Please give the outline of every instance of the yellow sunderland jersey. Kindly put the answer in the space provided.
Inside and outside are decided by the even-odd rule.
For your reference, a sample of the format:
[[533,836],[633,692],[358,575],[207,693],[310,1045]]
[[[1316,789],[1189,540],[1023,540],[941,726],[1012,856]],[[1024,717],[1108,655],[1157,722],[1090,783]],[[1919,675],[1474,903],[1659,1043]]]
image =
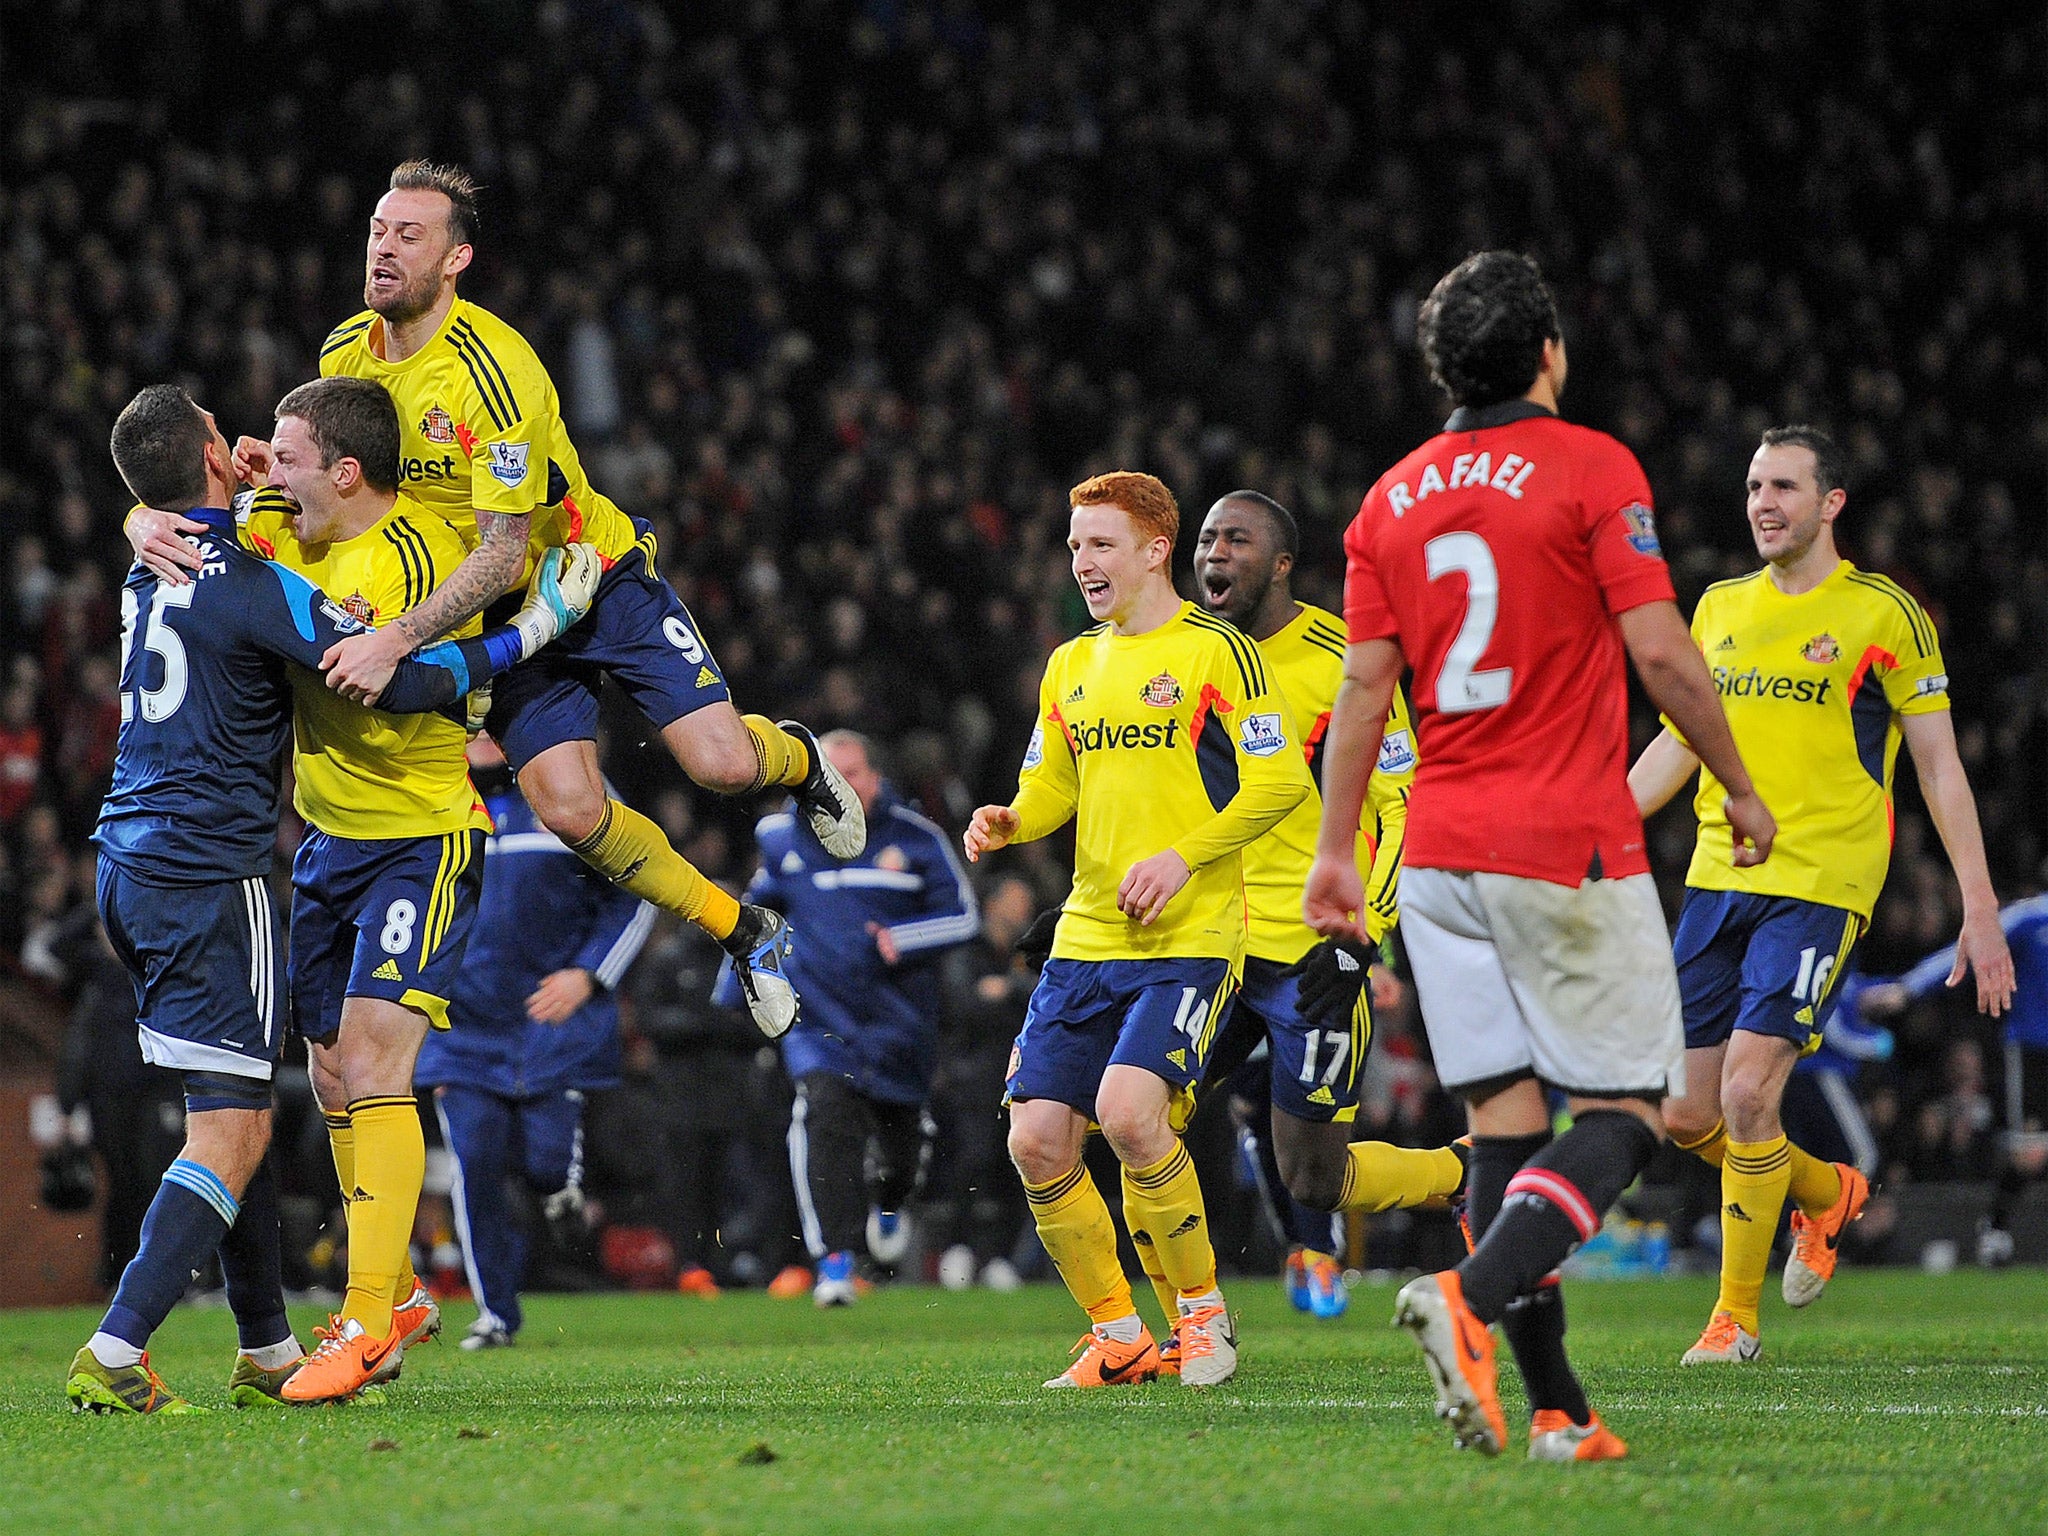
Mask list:
[[[329,689],[321,675],[293,668],[295,808],[307,822],[328,834],[361,840],[436,836],[473,826],[489,831],[491,823],[467,774],[465,729],[440,713],[392,715],[351,702]],[[360,535],[311,546],[300,544],[290,503],[274,490],[254,492],[240,530],[245,546],[303,575],[360,622],[379,626],[417,605],[463,558],[466,546],[451,525],[402,492],[390,512]],[[482,620],[473,617],[457,635],[479,634]]]
[[1695,803],[1700,831],[1686,882],[1693,887],[1791,897],[1846,909],[1867,918],[1885,880],[1893,834],[1892,784],[1900,738],[1899,717],[1948,709],[1947,679],[1934,626],[1922,607],[1896,583],[1843,562],[1812,591],[1792,597],[1782,592],[1766,570],[1706,589],[1690,628],[1709,666],[1743,760],[1779,827],[1770,858],[1754,868],[1735,869],[1722,787],[1703,767]]
[[[1248,954],[1288,964],[1300,958],[1319,940],[1302,919],[1303,892],[1314,857],[1321,815],[1320,795],[1314,791],[1276,827],[1242,851],[1250,914]],[[1357,849],[1358,866],[1367,872],[1365,925],[1375,941],[1384,935],[1398,916],[1398,880],[1408,792],[1417,768],[1414,733],[1405,698],[1397,685],[1363,810]],[[1303,604],[1301,613],[1275,634],[1256,644],[1302,735],[1304,754],[1313,779],[1319,783],[1323,744],[1343,670],[1346,636],[1343,621],[1323,609]]]
[[534,350],[515,329],[479,306],[457,298],[440,330],[424,347],[399,364],[384,361],[384,321],[367,309],[335,329],[321,346],[320,373],[374,379],[392,393],[401,422],[401,487],[458,530],[469,549],[478,543],[476,512],[532,515],[525,581],[546,549],[578,541],[593,543],[609,564],[632,548],[638,535],[627,515],[591,487],[562,420],[556,388]]
[[[1314,793],[1298,734],[1256,646],[1236,628],[1185,602],[1167,624],[1129,637],[1101,625],[1054,650],[1040,686],[1040,716],[1019,777],[1017,842],[1044,836],[1072,818],[1077,821],[1074,883],[1056,932],[1052,956],[1091,961],[1177,957],[1227,958],[1238,967],[1245,952],[1247,913],[1239,851]],[[1192,877],[1149,928],[1118,911],[1117,892],[1132,865],[1171,848],[1187,860]]]

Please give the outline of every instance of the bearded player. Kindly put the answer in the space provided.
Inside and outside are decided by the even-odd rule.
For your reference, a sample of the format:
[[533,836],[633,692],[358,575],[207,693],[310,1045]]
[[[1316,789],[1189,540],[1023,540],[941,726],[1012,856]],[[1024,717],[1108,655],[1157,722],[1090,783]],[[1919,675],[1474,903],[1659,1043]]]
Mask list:
[[1948,985],[1975,971],[1978,1008],[1996,1018],[2010,1002],[2015,981],[1974,803],[1950,721],[1946,671],[1933,621],[1903,588],[1840,557],[1833,530],[1846,501],[1838,450],[1819,429],[1799,425],[1766,431],[1748,469],[1746,512],[1762,570],[1708,587],[1695,612],[1690,632],[1709,663],[1737,742],[1763,793],[1783,818],[1770,862],[1749,868],[1732,861],[1722,786],[1669,721],[1630,770],[1630,785],[1642,814],[1654,814],[1697,772],[1698,839],[1674,943],[1687,1035],[1686,1091],[1663,1106],[1673,1141],[1722,1171],[1721,1287],[1707,1327],[1680,1363],[1743,1363],[1761,1358],[1760,1296],[1782,1209],[1792,1199],[1795,1247],[1783,1273],[1782,1296],[1794,1308],[1816,1301],[1835,1270],[1839,1235],[1862,1212],[1870,1187],[1858,1168],[1817,1158],[1788,1141],[1780,1113],[1786,1085],[1799,1058],[1820,1048],[1831,987],[1843,974],[1886,877],[1892,838],[1892,780],[1901,739],[1911,753],[1930,811],[1960,883],[1964,917]]
[[1241,850],[1277,825],[1313,792],[1284,699],[1248,637],[1179,597],[1170,572],[1180,513],[1170,491],[1151,475],[1115,472],[1088,480],[1070,492],[1072,569],[1096,626],[1053,651],[1041,680],[1039,718],[1011,804],[978,808],[963,838],[968,859],[1076,824],[1075,878],[1011,1059],[1009,1144],[1045,1248],[1091,1323],[1077,1361],[1048,1387],[1091,1387],[1147,1381],[1160,1373],[1159,1350],[1134,1306],[1107,1205],[1081,1158],[1092,1121],[1123,1164],[1123,1211],[1134,1242],[1172,1290],[1184,1385],[1218,1385],[1236,1371],[1236,1338],[1221,1295],[1198,1177],[1172,1117],[1191,1095],[1241,977],[1246,935]]
[[[1346,535],[1348,657],[1325,748],[1324,813],[1304,914],[1320,933],[1363,939],[1364,888],[1354,860],[1358,820],[1398,677],[1412,661],[1421,764],[1411,798],[1402,892],[1403,932],[1439,1076],[1466,1101],[1475,1144],[1468,1211],[1477,1246],[1461,1265],[1404,1287],[1396,1316],[1420,1344],[1460,1446],[1498,1455],[1506,1443],[1490,1324],[1504,1323],[1531,1398],[1531,1458],[1570,1461],[1619,1458],[1627,1448],[1593,1413],[1566,1357],[1557,1266],[1654,1155],[1662,1135],[1661,1101],[1683,1091],[1684,1045],[1677,982],[1640,819],[1628,791],[1627,653],[1652,697],[1680,727],[1723,785],[1735,863],[1766,858],[1775,826],[1747,775],[1706,669],[1686,630],[1655,535],[1648,484],[1633,455],[1616,440],[1557,417],[1567,361],[1554,301],[1533,260],[1496,250],[1471,257],[1438,282],[1418,314],[1419,349],[1456,408],[1444,428],[1379,478]],[[1574,1123],[1553,1141],[1545,1085],[1566,1094]]]
[[[1346,1298],[1334,1252],[1334,1211],[1374,1212],[1446,1204],[1464,1189],[1462,1148],[1412,1149],[1350,1138],[1357,1111],[1359,1074],[1373,1032],[1367,977],[1377,944],[1396,920],[1403,837],[1416,758],[1406,702],[1397,686],[1370,781],[1357,856],[1367,876],[1364,927],[1369,945],[1343,938],[1320,941],[1301,919],[1301,896],[1312,860],[1322,800],[1313,794],[1275,829],[1243,851],[1250,922],[1244,978],[1228,1033],[1265,1038],[1270,1051],[1270,1128],[1256,1138],[1281,1187],[1267,1191],[1292,1248],[1289,1288],[1298,1269],[1308,1310],[1322,1317],[1341,1314]],[[1197,538],[1195,565],[1201,602],[1253,638],[1300,731],[1312,776],[1319,774],[1324,738],[1343,669],[1345,630],[1339,617],[1293,598],[1290,579],[1300,545],[1297,524],[1284,507],[1255,491],[1239,490],[1214,503]]]
[[[321,373],[369,378],[387,387],[400,407],[404,489],[458,529],[469,552],[427,600],[392,624],[338,646],[327,673],[330,687],[358,702],[374,697],[405,652],[504,602],[545,549],[574,541],[593,544],[608,566],[594,607],[566,645],[498,681],[486,725],[518,775],[522,794],[546,827],[613,883],[702,927],[733,956],[748,1006],[765,1033],[778,1036],[792,1022],[798,1002],[783,969],[789,934],[776,913],[740,905],[682,858],[652,821],[606,793],[595,746],[599,686],[607,674],[622,687],[693,780],[722,794],[744,795],[773,785],[789,788],[819,838],[837,858],[855,857],[866,843],[862,807],[802,725],[739,714],[693,618],[656,568],[655,534],[591,488],[563,422],[555,386],[521,333],[456,293],[478,230],[477,188],[461,169],[412,160],[398,167],[370,222],[364,311],[336,328],[322,346]],[[170,580],[192,565],[177,519],[138,513],[130,533],[145,564]]]

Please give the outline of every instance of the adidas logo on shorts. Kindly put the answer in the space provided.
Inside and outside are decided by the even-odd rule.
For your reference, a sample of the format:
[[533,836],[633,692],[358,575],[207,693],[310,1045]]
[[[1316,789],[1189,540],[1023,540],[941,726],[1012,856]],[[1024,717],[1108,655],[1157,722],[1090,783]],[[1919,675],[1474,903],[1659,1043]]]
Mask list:
[[372,979],[397,982],[403,980],[403,976],[394,960],[385,960],[372,974]]

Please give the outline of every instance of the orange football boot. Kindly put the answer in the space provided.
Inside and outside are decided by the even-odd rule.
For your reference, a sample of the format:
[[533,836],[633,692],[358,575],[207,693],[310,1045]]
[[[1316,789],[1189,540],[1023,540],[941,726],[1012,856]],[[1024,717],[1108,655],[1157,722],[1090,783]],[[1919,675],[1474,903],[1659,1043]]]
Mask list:
[[1451,1424],[1459,1449],[1476,1449],[1489,1456],[1497,1456],[1507,1443],[1506,1422],[1498,1399],[1496,1350],[1490,1328],[1473,1314],[1463,1299],[1460,1275],[1453,1269],[1422,1277],[1406,1285],[1397,1296],[1396,1324],[1411,1332],[1424,1353],[1437,1389],[1437,1415]]
[[1044,1384],[1048,1388],[1088,1388],[1137,1384],[1153,1380],[1160,1374],[1159,1351],[1149,1330],[1141,1326],[1138,1341],[1127,1344],[1105,1337],[1096,1329],[1084,1334],[1070,1352],[1080,1355],[1067,1370]]
[[690,1265],[683,1268],[677,1277],[676,1290],[681,1294],[707,1298],[717,1298],[721,1293],[721,1289],[708,1269],[700,1265]]
[[1160,1343],[1158,1349],[1158,1375],[1162,1378],[1180,1376],[1182,1356],[1180,1328],[1177,1320],[1166,1340]]
[[1835,1205],[1818,1220],[1810,1219],[1795,1208],[1791,1217],[1791,1230],[1796,1243],[1782,1275],[1782,1294],[1786,1304],[1799,1309],[1817,1300],[1835,1271],[1839,1257],[1838,1244],[1848,1225],[1861,1218],[1870,1196],[1869,1180],[1854,1166],[1836,1162],[1842,1188]]
[[806,1266],[791,1263],[778,1272],[766,1289],[768,1296],[778,1299],[787,1299],[810,1296],[813,1286],[813,1274]]
[[398,1377],[404,1355],[403,1336],[396,1327],[382,1339],[372,1338],[357,1320],[332,1317],[329,1326],[315,1329],[321,1342],[280,1390],[283,1401],[302,1404],[345,1401],[358,1396],[365,1388]]
[[1621,1460],[1627,1456],[1628,1445],[1607,1428],[1596,1412],[1585,1426],[1575,1425],[1563,1410],[1543,1409],[1535,1412],[1531,1422],[1529,1456],[1531,1460],[1557,1462]]
[[415,1287],[410,1297],[393,1309],[394,1332],[400,1335],[402,1348],[410,1348],[418,1343],[438,1338],[443,1325],[437,1299],[427,1287],[416,1279]]

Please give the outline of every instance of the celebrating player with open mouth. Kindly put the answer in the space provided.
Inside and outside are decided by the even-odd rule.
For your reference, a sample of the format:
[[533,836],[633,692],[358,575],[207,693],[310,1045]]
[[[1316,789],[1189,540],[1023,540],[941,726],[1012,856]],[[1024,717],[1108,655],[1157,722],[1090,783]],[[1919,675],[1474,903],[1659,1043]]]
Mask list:
[[[653,822],[606,792],[596,754],[597,702],[603,676],[614,677],[695,782],[726,795],[785,785],[827,848],[840,858],[858,854],[866,842],[862,807],[802,725],[740,715],[693,618],[658,571],[652,525],[627,515],[590,486],[564,424],[554,384],[533,349],[508,323],[456,294],[478,227],[477,188],[460,169],[414,160],[398,167],[370,222],[363,312],[336,328],[322,345],[321,373],[373,379],[389,390],[400,408],[403,489],[458,529],[469,551],[427,599],[400,620],[336,648],[328,684],[358,702],[375,695],[402,654],[498,607],[547,548],[580,541],[594,545],[607,566],[596,603],[570,643],[498,682],[486,726],[518,774],[522,793],[546,827],[615,884],[700,926],[733,955],[750,1010],[765,1033],[778,1036],[793,1021],[798,1003],[783,969],[789,934],[776,913],[741,905],[683,859]],[[154,512],[131,520],[131,536],[145,565],[174,581],[192,566],[179,521]]]
[[[1684,1056],[1677,981],[1639,817],[1628,793],[1625,649],[1651,693],[1725,785],[1735,863],[1761,862],[1775,827],[1744,770],[1705,666],[1688,636],[1654,532],[1648,485],[1631,452],[1610,437],[1557,419],[1567,360],[1553,298],[1531,259],[1494,250],[1471,257],[1438,282],[1418,316],[1418,339],[1433,376],[1457,405],[1444,429],[1380,477],[1346,535],[1348,656],[1325,750],[1323,823],[1304,913],[1318,932],[1363,938],[1364,891],[1354,859],[1359,815],[1398,677],[1412,661],[1421,764],[1412,790],[1402,890],[1403,930],[1439,1076],[1467,1102],[1475,1142],[1468,1208],[1477,1248],[1458,1268],[1414,1281],[1401,1292],[1398,1317],[1422,1345],[1459,1444],[1497,1455],[1506,1443],[1490,1324],[1504,1323],[1533,1407],[1531,1457],[1560,1460],[1615,1458],[1627,1449],[1594,1415],[1567,1360],[1556,1268],[1657,1150],[1662,1099],[1682,1089]],[[1544,1085],[1567,1094],[1575,1123],[1553,1142]]]
[[1242,632],[1178,597],[1170,571],[1180,514],[1170,491],[1151,475],[1112,472],[1070,492],[1072,567],[1096,626],[1053,651],[1041,682],[1038,720],[1011,804],[977,809],[963,840],[969,859],[1076,824],[1075,879],[1014,1051],[1008,1081],[1010,1144],[1043,1244],[1093,1325],[1077,1361],[1048,1387],[1089,1387],[1145,1381],[1160,1373],[1159,1350],[1133,1304],[1107,1206],[1081,1158],[1092,1120],[1123,1163],[1124,1215],[1134,1240],[1176,1294],[1182,1382],[1202,1387],[1228,1380],[1236,1368],[1236,1338],[1216,1280],[1216,1262],[1196,1171],[1175,1127],[1238,987],[1247,937],[1240,850],[1276,825],[1313,791],[1297,735],[1257,648]]

